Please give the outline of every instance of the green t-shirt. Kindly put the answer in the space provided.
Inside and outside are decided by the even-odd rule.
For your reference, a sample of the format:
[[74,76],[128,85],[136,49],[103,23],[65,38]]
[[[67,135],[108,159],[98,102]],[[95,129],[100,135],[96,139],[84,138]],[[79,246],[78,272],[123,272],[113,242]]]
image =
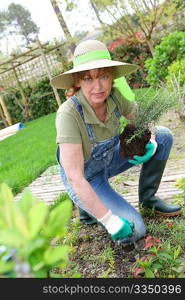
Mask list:
[[[121,115],[125,117],[131,112],[135,109],[135,102],[125,99],[118,90],[117,88],[113,88],[112,92],[116,101],[114,102],[110,96],[107,99],[107,113],[106,120],[103,122],[99,120],[94,111],[86,99],[81,89],[75,94],[78,100],[82,105],[85,122],[91,124],[94,131],[96,137],[95,142],[102,141],[110,138],[116,135],[119,131],[119,120],[115,114],[115,109],[117,105]],[[57,112],[56,121],[56,126],[57,132],[56,143],[82,143],[83,150],[84,156],[85,161],[90,158],[92,146],[84,122],[73,101],[69,98],[60,106]]]

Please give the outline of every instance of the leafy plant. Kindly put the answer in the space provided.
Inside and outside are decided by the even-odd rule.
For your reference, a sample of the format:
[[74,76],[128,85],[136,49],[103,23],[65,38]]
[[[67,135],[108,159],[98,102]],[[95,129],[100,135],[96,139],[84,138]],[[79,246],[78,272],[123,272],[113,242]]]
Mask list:
[[[12,277],[51,277],[53,276],[51,271],[53,267],[64,267],[68,262],[68,254],[71,248],[67,245],[63,245],[55,246],[51,244],[52,237],[55,237],[55,243],[65,236],[68,230],[68,222],[71,216],[72,204],[70,200],[65,200],[50,211],[49,208],[45,202],[41,202],[28,191],[25,192],[19,201],[14,201],[12,192],[9,187],[3,183],[0,190],[0,245],[4,245],[5,249],[0,257],[0,273],[5,276]],[[12,255],[10,259],[6,260],[6,255],[10,252]]]
[[179,84],[181,88],[185,83],[185,57],[184,59],[178,60],[173,62],[168,68],[168,74],[166,78],[166,82],[167,86],[171,87],[174,80],[174,75],[177,79],[179,76],[180,73],[180,80]]
[[143,275],[147,278],[165,278],[163,277],[171,278],[180,277],[185,274],[184,273],[185,269],[184,268],[184,261],[180,256],[181,252],[181,248],[179,245],[174,247],[173,248],[169,242],[168,242],[164,244],[159,244],[159,246],[152,246],[149,251],[150,253],[149,255],[139,258],[136,259],[136,263],[133,266],[133,271],[134,277],[139,277],[137,276]]
[[[36,119],[40,117],[56,111],[58,107],[53,91],[48,78],[44,77],[37,82],[31,85],[24,87],[24,92],[28,101],[29,108],[31,111],[32,119]],[[22,98],[20,92],[17,88],[13,87],[6,90],[6,94],[4,95],[4,99],[7,105],[8,110],[12,118],[14,123],[22,121],[22,122],[26,120],[25,117],[22,102]],[[64,94],[64,90],[57,90],[60,96],[61,102],[65,101],[66,99]]]
[[144,94],[139,96],[136,98],[137,106],[137,116],[135,121],[134,119],[134,124],[137,130],[136,129],[135,133],[128,142],[129,144],[133,138],[141,136],[143,132],[147,129],[149,129],[153,130],[154,126],[155,125],[157,121],[159,121],[162,116],[171,109],[178,106],[178,102],[176,90],[172,91],[172,92],[165,88],[160,88],[162,89],[156,89],[154,92],[152,88],[153,93],[149,95],[150,89],[147,90]]
[[170,66],[174,61],[179,60],[183,58],[185,58],[185,32],[180,32],[176,31],[163,38],[162,39],[160,44],[155,47],[154,57],[152,58],[147,59],[145,63],[145,67],[148,71],[148,75],[146,79],[150,84],[155,86],[159,86],[161,82],[165,82],[165,79],[168,74],[168,66]]
[[144,94],[137,97],[136,100],[137,104],[137,108],[135,114],[134,121],[132,121],[123,128],[123,126],[121,127],[122,131],[120,135],[120,155],[123,157],[134,158],[135,155],[139,156],[143,156],[146,152],[146,146],[149,142],[152,134],[155,134],[155,129],[154,125],[166,112],[173,108],[178,106],[179,93],[174,90],[172,92],[165,88],[158,89],[149,97],[148,93],[150,89]]
[[110,51],[111,53],[112,59],[129,63],[139,65],[139,67],[137,71],[128,76],[127,80],[128,80],[130,86],[134,88],[137,88],[149,86],[145,78],[146,78],[147,74],[146,70],[144,70],[144,61],[151,56],[148,47],[144,44],[140,44],[142,43],[134,42],[132,39],[126,38],[122,40],[122,45],[117,46],[114,50]]

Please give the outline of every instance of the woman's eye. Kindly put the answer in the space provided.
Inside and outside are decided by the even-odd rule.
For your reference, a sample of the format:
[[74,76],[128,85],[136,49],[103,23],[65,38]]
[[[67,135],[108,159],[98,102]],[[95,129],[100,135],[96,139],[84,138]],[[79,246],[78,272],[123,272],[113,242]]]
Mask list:
[[108,75],[105,75],[101,76],[101,79],[106,80],[109,78]]
[[93,80],[92,79],[91,77],[84,77],[83,80],[88,82],[89,81]]

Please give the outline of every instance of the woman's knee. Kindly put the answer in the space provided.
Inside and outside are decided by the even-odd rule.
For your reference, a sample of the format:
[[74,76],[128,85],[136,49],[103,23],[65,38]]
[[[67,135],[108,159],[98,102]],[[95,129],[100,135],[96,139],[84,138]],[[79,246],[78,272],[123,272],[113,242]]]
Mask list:
[[166,127],[162,126],[156,126],[157,131],[156,135],[156,139],[158,146],[156,153],[155,158],[160,160],[165,159],[167,158],[170,152],[173,142],[173,135],[171,131]]
[[156,134],[156,138],[160,143],[160,141],[164,141],[170,145],[172,145],[173,141],[173,135],[170,129],[166,127],[162,126],[156,126],[157,131]]
[[146,227],[143,220],[141,216],[140,217],[139,219],[138,217],[135,223],[134,236],[133,234],[134,241],[136,241],[143,237],[146,233]]

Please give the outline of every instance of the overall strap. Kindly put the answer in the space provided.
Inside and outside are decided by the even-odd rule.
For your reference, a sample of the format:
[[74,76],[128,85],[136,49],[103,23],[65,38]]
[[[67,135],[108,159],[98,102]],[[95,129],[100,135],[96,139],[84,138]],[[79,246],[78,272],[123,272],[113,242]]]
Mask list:
[[[116,106],[115,111],[114,111],[117,118],[119,119],[121,116],[120,112],[117,105]],[[116,103],[117,97],[116,99],[115,94],[114,96],[112,92],[110,95],[110,96],[114,103],[116,104]]]
[[71,96],[70,98],[74,103],[78,112],[80,113],[81,117],[83,120],[87,130],[90,140],[91,141],[95,140],[95,136],[94,131],[91,124],[85,123],[84,115],[83,113],[83,109],[81,104],[75,96]]

